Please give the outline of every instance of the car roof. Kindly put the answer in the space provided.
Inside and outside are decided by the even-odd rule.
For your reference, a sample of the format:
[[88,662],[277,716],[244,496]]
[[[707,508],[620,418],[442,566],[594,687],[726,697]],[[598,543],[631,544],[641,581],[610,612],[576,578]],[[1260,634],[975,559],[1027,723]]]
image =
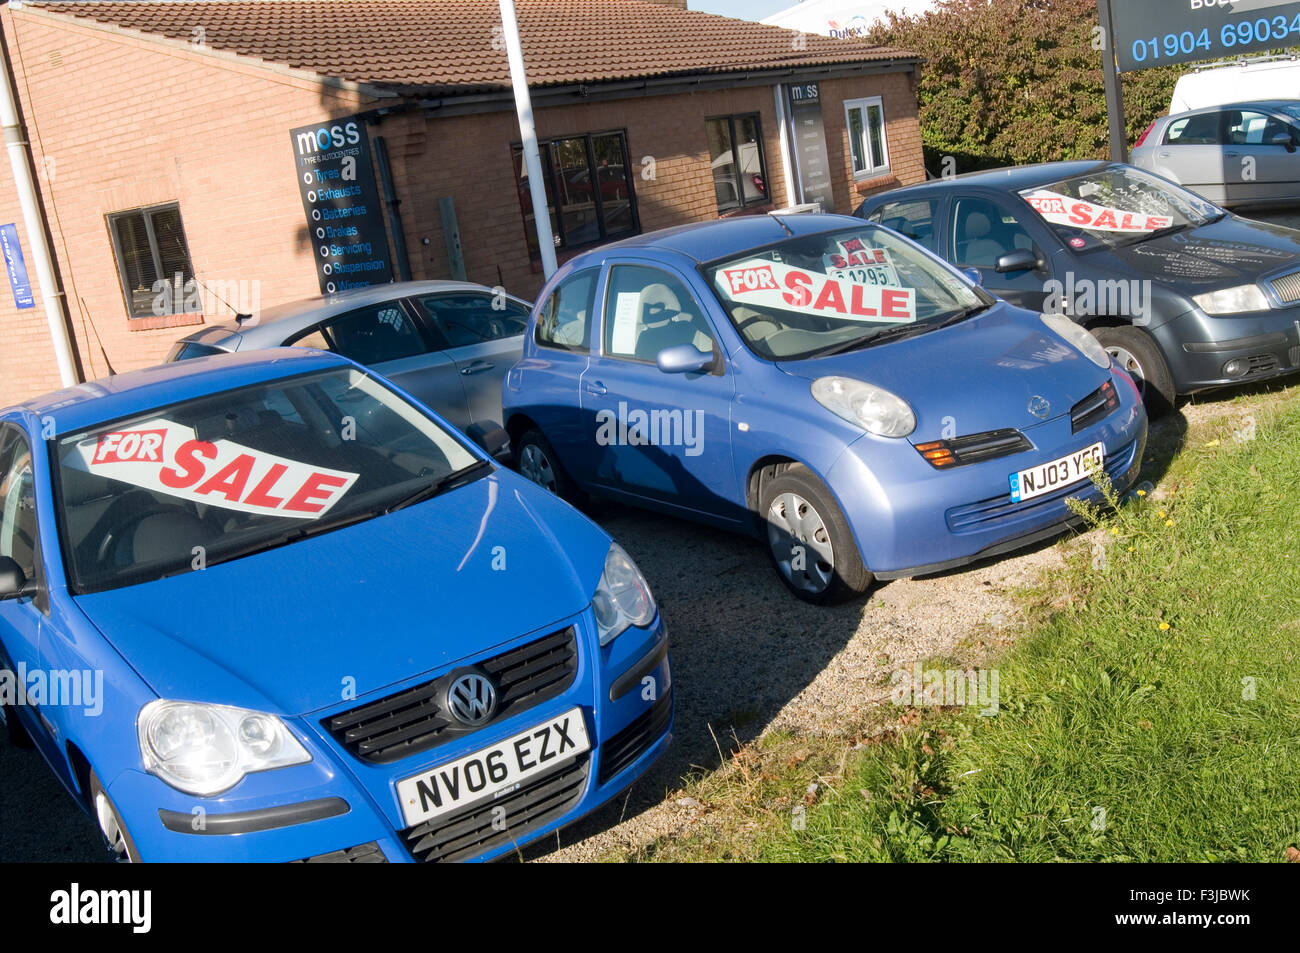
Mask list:
[[601,256],[612,250],[658,250],[678,253],[699,262],[711,261],[740,253],[748,249],[771,244],[793,236],[814,234],[843,227],[861,227],[863,223],[854,217],[834,214],[787,213],[750,215],[671,227],[631,237],[596,249],[593,254]]
[[308,324],[360,307],[414,295],[468,291],[493,293],[493,289],[477,283],[448,280],[422,280],[377,284],[280,303],[260,310],[254,322],[213,324],[180,339],[185,342],[197,342],[220,346],[229,342],[232,335],[244,335],[257,328],[282,322],[287,325]]
[[223,391],[322,369],[355,366],[345,358],[323,351],[301,348],[278,348],[216,355],[154,366],[84,383],[36,397],[0,411],[0,415],[26,412],[38,418],[52,418],[57,434],[69,433],[100,423],[129,416],[155,408]]
[[1252,108],[1277,112],[1286,107],[1300,106],[1300,100],[1292,99],[1260,99],[1208,106],[1171,114],[1163,118],[1167,120],[1172,120],[1197,113],[1214,112]]
[[866,204],[876,205],[930,193],[974,187],[991,189],[996,191],[1009,192],[1042,186],[1119,164],[1103,160],[1076,160],[1007,167],[966,173],[949,178],[931,181],[882,193],[866,200]]

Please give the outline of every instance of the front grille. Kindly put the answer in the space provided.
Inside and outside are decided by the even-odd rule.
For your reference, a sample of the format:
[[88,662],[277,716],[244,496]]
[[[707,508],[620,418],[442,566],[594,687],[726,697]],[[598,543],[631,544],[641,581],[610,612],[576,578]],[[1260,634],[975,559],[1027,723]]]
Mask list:
[[[448,685],[464,668],[459,668],[436,679],[324,719],[325,728],[345,750],[362,761],[381,765],[427,750],[486,726],[465,726],[442,710]],[[576,631],[570,627],[476,664],[488,674],[497,686],[498,705],[493,722],[563,694],[572,683],[577,671]]]
[[1249,369],[1245,377],[1249,377],[1274,372],[1278,367],[1278,359],[1273,355],[1269,354],[1253,355],[1248,359]]
[[[1014,524],[1034,515],[1045,508],[1055,508],[1066,496],[1078,496],[1096,492],[1090,483],[1084,481],[1022,503],[1012,503],[1009,491],[996,497],[952,508],[945,513],[946,522],[953,533],[969,533],[986,531],[1002,524]],[[1108,458],[1104,469],[1112,480],[1117,479],[1133,461],[1136,445],[1134,441]]]
[[407,848],[418,862],[451,862],[471,858],[505,844],[520,842],[530,833],[562,817],[578,803],[585,791],[591,757],[586,754],[559,771],[533,780],[507,795],[411,827],[401,833]]
[[295,861],[291,863],[331,863],[354,864],[383,863],[388,862],[377,843],[371,842],[350,848],[339,850]]
[[959,466],[968,465],[1033,449],[1032,444],[1018,429],[1002,429],[917,445],[916,448],[929,463],[937,469],[952,469]]
[[1271,284],[1275,293],[1284,304],[1291,304],[1300,301],[1300,270],[1271,280]]
[[600,747],[601,757],[598,779],[601,784],[606,783],[632,764],[662,736],[670,720],[672,707],[672,696],[670,691],[656,701],[650,708]]
[[1071,410],[1072,433],[1077,433],[1103,419],[1119,407],[1119,400],[1112,381],[1106,381],[1100,388],[1077,403]]

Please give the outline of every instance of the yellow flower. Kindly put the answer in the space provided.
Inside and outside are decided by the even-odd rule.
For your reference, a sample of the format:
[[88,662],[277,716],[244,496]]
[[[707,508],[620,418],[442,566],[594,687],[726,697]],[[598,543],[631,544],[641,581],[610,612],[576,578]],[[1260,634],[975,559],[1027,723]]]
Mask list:
[[1163,621],[1159,623],[1159,629],[1162,631],[1168,631],[1171,627],[1169,623]]
[[1165,519],[1167,515],[1165,511],[1161,510],[1160,512],[1159,510],[1158,517],[1161,519]]
[[1135,552],[1135,547],[1131,546],[1129,547],[1128,548],[1128,552]]
[[1170,519],[1165,522],[1166,527],[1171,527],[1174,525],[1174,521]]
[[1146,496],[1146,491],[1141,489],[1136,491],[1137,496],[1142,497]]
[[1112,535],[1119,535],[1119,531],[1120,532],[1118,528],[1112,528],[1110,531]]

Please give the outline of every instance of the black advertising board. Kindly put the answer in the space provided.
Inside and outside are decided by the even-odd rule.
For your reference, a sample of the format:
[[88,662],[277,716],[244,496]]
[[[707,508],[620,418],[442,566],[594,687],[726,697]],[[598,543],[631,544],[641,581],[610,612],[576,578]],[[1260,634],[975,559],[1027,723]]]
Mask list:
[[821,202],[823,211],[833,212],[835,208],[831,185],[830,168],[817,82],[788,86],[792,134],[794,141],[795,156],[803,202]]
[[1187,62],[1237,57],[1249,53],[1300,45],[1300,3],[1293,0],[1112,0],[1116,52],[1120,71],[1132,71]]
[[328,294],[348,289],[393,281],[393,277],[382,205],[374,173],[369,141],[361,120],[344,118],[321,124],[292,129],[290,133],[298,180],[322,293]]

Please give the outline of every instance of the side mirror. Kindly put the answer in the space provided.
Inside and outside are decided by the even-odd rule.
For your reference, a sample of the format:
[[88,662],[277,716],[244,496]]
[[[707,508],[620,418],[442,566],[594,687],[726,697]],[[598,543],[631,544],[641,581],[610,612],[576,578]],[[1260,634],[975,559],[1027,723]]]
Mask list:
[[694,373],[706,371],[711,368],[714,362],[713,354],[700,351],[690,344],[685,344],[665,348],[658,353],[656,363],[660,371],[667,373]]
[[1289,133],[1281,132],[1274,135],[1274,137],[1270,140],[1270,144],[1284,147],[1288,153],[1294,153],[1297,149],[1294,137]]
[[36,590],[36,584],[34,580],[28,580],[19,564],[9,556],[0,556],[0,601],[17,598],[34,594]]
[[999,273],[1034,270],[1040,267],[1041,263],[1038,255],[1030,249],[1017,249],[998,258],[995,265],[995,271]]
[[490,456],[501,462],[509,453],[509,437],[506,431],[497,424],[489,422],[487,423],[474,423],[466,430],[466,434]]
[[977,285],[982,285],[982,272],[977,268],[965,268],[961,270],[971,281]]

